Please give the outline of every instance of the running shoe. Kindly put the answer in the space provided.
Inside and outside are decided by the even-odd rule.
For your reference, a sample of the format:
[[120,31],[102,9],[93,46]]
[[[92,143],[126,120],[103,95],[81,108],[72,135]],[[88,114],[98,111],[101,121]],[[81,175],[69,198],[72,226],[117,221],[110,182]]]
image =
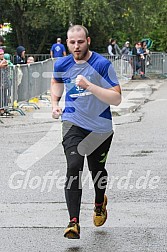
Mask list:
[[107,197],[108,196],[104,195],[104,201],[102,205],[103,206],[95,206],[94,210],[93,221],[93,222],[96,227],[102,226],[105,222],[107,218],[107,211],[106,207],[107,203]]
[[79,223],[73,222],[69,222],[69,224],[65,230],[64,233],[64,237],[68,238],[69,239],[80,239],[80,227]]

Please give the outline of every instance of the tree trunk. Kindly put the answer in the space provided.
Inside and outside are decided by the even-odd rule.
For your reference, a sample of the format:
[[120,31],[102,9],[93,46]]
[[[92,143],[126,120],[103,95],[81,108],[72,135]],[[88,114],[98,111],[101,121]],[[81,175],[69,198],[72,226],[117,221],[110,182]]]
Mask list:
[[37,52],[35,53],[40,54],[41,53],[44,47],[48,37],[49,33],[48,29],[47,31],[46,29],[42,40],[38,47]]

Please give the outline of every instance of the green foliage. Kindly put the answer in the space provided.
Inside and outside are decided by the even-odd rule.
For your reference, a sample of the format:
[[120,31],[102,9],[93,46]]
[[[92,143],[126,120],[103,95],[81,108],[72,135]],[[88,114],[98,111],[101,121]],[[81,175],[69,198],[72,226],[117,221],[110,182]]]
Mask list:
[[11,23],[13,30],[12,34],[6,36],[7,44],[14,48],[19,44],[25,45],[27,52],[36,53],[48,53],[51,45],[56,39],[56,37],[62,37],[64,44],[66,37],[66,32],[70,24],[82,24],[88,27],[92,40],[91,49],[101,52],[106,52],[106,50],[109,38],[116,38],[120,47],[122,47],[125,41],[128,40],[132,43],[136,41],[140,40],[144,37],[150,37],[154,42],[152,50],[167,51],[167,24],[167,0],[137,0],[128,0],[126,1],[114,0],[59,0],[0,0],[0,7],[1,11],[0,16],[0,23],[6,21]]

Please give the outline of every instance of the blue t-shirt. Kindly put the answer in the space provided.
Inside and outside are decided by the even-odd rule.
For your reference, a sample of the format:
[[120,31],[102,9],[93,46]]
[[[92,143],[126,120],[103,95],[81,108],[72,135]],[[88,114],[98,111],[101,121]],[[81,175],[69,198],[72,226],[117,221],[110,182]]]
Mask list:
[[88,61],[81,64],[75,62],[71,53],[69,56],[58,59],[55,63],[54,68],[54,78],[59,82],[64,83],[66,90],[65,103],[65,107],[63,111],[62,118],[63,121],[66,120],[71,122],[85,129],[95,132],[100,133],[104,133],[112,131],[112,117],[109,105],[101,101],[89,91],[83,89],[76,86],[75,81],[77,75],[82,75],[86,77],[89,81],[96,85],[107,89],[115,86],[119,83],[111,62],[96,52],[92,52],[92,54]]
[[56,43],[52,45],[51,50],[53,53],[53,57],[55,58],[59,57],[63,57],[63,52],[65,52],[66,51],[64,45],[60,43]]

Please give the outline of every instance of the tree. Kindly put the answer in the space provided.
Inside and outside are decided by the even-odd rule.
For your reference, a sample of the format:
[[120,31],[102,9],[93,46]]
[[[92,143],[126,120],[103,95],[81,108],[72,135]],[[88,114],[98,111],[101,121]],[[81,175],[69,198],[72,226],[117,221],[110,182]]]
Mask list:
[[151,0],[129,0],[125,1],[115,0],[61,0],[57,1],[53,0],[1,0],[0,5],[1,12],[0,17],[2,23],[4,20],[11,23],[13,30],[14,47],[20,44],[25,46],[27,52],[36,53],[41,53],[48,52],[52,43],[55,41],[57,36],[63,38],[64,42],[66,38],[66,32],[70,24],[82,24],[89,28],[92,40],[91,49],[101,52],[107,52],[107,47],[108,39],[112,37],[117,39],[119,45],[122,46],[126,40],[130,40],[131,43],[140,40],[144,37],[151,37],[154,41],[154,49],[159,50],[167,50],[167,43],[166,39],[167,31],[166,27],[167,19],[167,0],[157,0],[155,6],[155,2]]
[[30,1],[24,0],[4,0],[0,2],[1,9],[5,9],[1,15],[1,20],[7,20],[10,22],[13,29],[13,33],[16,38],[17,44],[25,46],[27,52],[30,53],[30,52],[41,53],[45,45],[48,40],[50,33],[53,29],[56,23],[61,26],[60,21],[57,15],[53,16],[52,12],[51,12],[46,3],[48,1],[38,0],[28,0]]

